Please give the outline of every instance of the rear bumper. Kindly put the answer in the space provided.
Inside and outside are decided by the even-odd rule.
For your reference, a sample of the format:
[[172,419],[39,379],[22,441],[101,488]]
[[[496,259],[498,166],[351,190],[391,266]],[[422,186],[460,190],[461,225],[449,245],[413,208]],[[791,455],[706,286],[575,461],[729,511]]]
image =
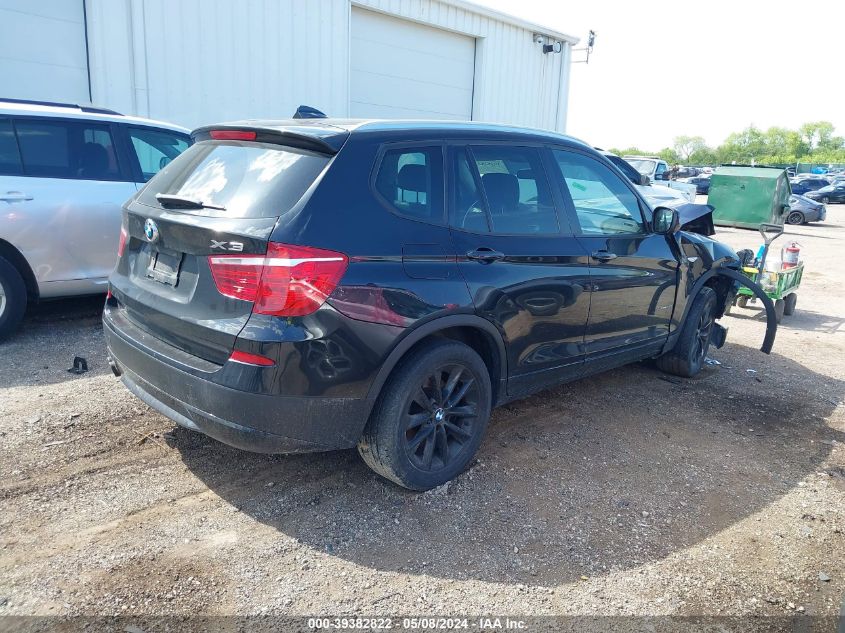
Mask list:
[[357,444],[373,403],[366,399],[269,395],[236,390],[181,370],[131,336],[131,332],[121,330],[118,325],[104,317],[104,327],[110,362],[114,371],[130,391],[151,407],[185,428],[200,432],[229,445],[245,450],[264,453],[314,452],[349,448]]
[[817,209],[808,211],[805,215],[805,219],[809,222],[820,221],[824,221],[826,218],[826,206],[823,205]]

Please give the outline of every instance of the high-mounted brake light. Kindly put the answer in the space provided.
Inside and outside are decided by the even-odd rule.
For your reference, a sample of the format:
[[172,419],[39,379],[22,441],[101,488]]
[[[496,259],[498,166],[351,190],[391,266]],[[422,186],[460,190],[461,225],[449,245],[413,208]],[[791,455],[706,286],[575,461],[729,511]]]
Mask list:
[[256,140],[257,132],[248,130],[231,130],[224,129],[220,130],[214,130],[210,131],[210,135],[211,139],[220,140]]
[[280,316],[304,316],[312,313],[320,307],[334,290],[345,272],[348,264],[348,257],[342,253],[309,247],[288,245],[270,242],[266,255],[216,255],[208,257],[209,267],[218,290],[223,296],[254,302],[253,313]]
[[120,257],[123,255],[128,239],[128,231],[125,226],[121,226],[118,247],[117,252],[117,256]]
[[229,361],[245,364],[259,366],[272,366],[276,364],[272,359],[259,355],[241,351],[235,349],[230,356]]

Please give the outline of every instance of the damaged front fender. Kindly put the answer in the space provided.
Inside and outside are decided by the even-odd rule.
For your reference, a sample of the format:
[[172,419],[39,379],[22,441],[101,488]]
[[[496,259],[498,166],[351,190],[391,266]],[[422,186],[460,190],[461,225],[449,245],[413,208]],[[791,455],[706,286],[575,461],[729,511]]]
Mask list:
[[767,325],[764,340],[760,350],[766,354],[770,354],[775,340],[777,329],[777,321],[774,304],[762,288],[756,283],[740,272],[732,269],[723,267],[715,270],[715,274],[726,276],[743,285],[753,292],[756,297],[760,299],[765,309]]

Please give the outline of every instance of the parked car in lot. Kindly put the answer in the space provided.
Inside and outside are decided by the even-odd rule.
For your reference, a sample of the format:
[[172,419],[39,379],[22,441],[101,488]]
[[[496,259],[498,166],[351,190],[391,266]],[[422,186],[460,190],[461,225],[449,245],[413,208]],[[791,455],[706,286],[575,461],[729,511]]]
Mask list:
[[678,180],[685,181],[690,178],[697,176],[699,173],[699,169],[695,167],[677,166],[676,169],[675,176]]
[[[311,120],[282,122],[241,122],[200,128],[193,133],[195,144],[168,165],[125,205],[117,266],[111,276],[103,320],[111,368],[140,399],[181,425],[245,450],[281,453],[353,448],[376,472],[405,487],[424,491],[460,474],[478,449],[493,407],[549,386],[642,359],[655,358],[660,368],[686,377],[699,373],[710,345],[721,346],[727,331],[717,323],[743,279],[737,254],[709,237],[681,229],[681,212],[665,207],[651,208],[630,181],[596,150],[566,136],[503,126],[453,122]],[[689,215],[690,229],[702,218]],[[762,349],[770,350],[774,329]],[[706,205],[685,205],[706,213]]]
[[617,155],[603,150],[598,150],[623,173],[645,198],[648,203],[654,208],[663,204],[667,204],[681,202],[689,202],[688,196],[683,192],[663,186],[658,187],[651,184],[649,178],[641,174],[632,166],[626,161]]
[[686,196],[689,202],[695,202],[695,187],[693,186],[670,179],[670,175],[671,171],[669,165],[663,160],[655,157],[635,156],[624,156],[623,158],[639,172],[649,178],[651,185],[663,186],[682,191]]
[[698,176],[689,178],[684,181],[690,184],[695,185],[697,195],[705,195],[709,192],[710,184],[710,177]]
[[790,187],[793,194],[800,194],[802,195],[829,185],[829,180],[819,177],[800,177],[790,181]]
[[108,274],[114,266],[121,220],[121,206],[142,185],[190,144],[188,130],[156,121],[119,115],[115,112],[93,107],[0,99],[0,341],[15,330],[29,301],[105,292]]
[[845,182],[840,182],[835,184],[830,184],[809,192],[805,195],[810,199],[823,202],[824,204],[845,202]]
[[810,222],[823,221],[826,219],[826,209],[825,204],[802,195],[794,194],[789,197],[790,210],[786,218],[786,223],[794,225],[798,225]]

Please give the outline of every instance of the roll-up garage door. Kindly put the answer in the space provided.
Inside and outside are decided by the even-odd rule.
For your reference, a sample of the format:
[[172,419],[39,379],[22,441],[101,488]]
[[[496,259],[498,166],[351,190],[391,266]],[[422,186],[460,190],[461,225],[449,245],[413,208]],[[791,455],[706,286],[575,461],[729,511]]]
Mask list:
[[475,39],[467,36],[359,8],[352,8],[351,79],[351,116],[357,118],[471,119],[475,52]]

